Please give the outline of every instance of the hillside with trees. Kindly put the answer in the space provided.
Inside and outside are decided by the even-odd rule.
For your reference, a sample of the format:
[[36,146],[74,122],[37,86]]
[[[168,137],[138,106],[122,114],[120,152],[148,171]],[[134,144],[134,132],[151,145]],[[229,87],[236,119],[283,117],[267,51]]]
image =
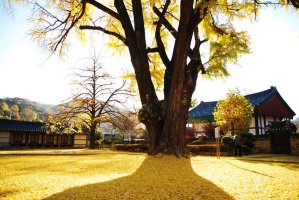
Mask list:
[[33,121],[44,121],[48,114],[56,111],[56,106],[54,105],[43,104],[41,103],[35,102],[25,99],[17,97],[11,98],[6,98],[0,99],[0,118],[9,118],[18,120]]

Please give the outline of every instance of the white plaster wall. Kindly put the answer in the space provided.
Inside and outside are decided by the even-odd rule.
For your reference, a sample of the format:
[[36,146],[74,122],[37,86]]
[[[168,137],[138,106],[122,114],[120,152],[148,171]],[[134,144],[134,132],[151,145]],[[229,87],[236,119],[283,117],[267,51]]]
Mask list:
[[87,143],[88,135],[85,135],[78,134],[74,135],[74,147],[79,148],[85,148]]
[[270,122],[274,122],[274,117],[272,116],[266,116],[266,125],[270,124]]
[[7,131],[3,132],[1,130],[0,135],[0,144],[8,144],[9,142],[10,132],[5,132]]
[[254,134],[252,135],[256,135],[255,124],[255,117],[252,117],[251,123],[250,124],[249,133]]

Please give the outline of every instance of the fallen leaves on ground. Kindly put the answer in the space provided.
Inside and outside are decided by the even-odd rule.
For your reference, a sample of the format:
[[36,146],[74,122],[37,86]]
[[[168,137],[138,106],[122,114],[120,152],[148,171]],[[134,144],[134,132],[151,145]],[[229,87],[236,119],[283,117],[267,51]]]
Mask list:
[[[236,199],[299,199],[299,162],[295,164],[293,163],[288,163],[288,159],[292,160],[292,157],[286,157],[280,162],[276,161],[281,159],[274,158],[273,163],[271,159],[256,159],[253,161],[248,158],[237,159],[235,158],[225,157],[218,160],[212,157],[196,157],[191,160],[194,171],[200,176],[212,182],[217,186],[222,188],[226,192]],[[283,161],[287,160],[287,162]]]
[[299,199],[299,175],[298,164],[294,163],[265,162],[256,160],[252,161],[246,158],[238,159],[227,157],[218,160],[214,157],[194,157],[190,159],[178,159],[172,156],[150,157],[145,154],[90,150],[39,150],[34,151],[18,151],[14,152],[0,151],[0,199],[128,199],[199,199]]

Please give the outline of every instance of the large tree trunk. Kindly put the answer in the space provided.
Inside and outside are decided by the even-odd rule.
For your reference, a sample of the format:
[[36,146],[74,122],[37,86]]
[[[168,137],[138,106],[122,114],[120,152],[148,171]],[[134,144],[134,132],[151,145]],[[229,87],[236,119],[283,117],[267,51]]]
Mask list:
[[[149,66],[149,61],[145,37],[144,25],[141,0],[132,1],[134,20],[134,26],[132,26],[128,13],[126,12],[125,5],[122,0],[115,0],[115,6],[120,16],[120,20],[126,36],[126,40],[129,50],[133,67],[135,71],[140,97],[143,106],[139,114],[139,119],[145,124],[148,131],[150,140],[149,149],[150,154],[164,153],[173,154],[180,156],[185,153],[184,148],[184,139],[186,123],[188,118],[188,111],[190,104],[192,94],[194,90],[196,81],[192,81],[192,77],[190,73],[190,68],[187,64],[187,58],[190,47],[193,31],[196,26],[196,21],[199,17],[194,15],[193,8],[193,1],[185,0],[181,0],[181,13],[178,31],[171,60],[165,59],[168,64],[166,64],[166,73],[164,81],[164,100],[159,102],[151,77]],[[167,57],[166,53],[162,50],[163,55],[162,58]],[[196,78],[198,73],[194,73]],[[157,30],[157,38],[159,31]],[[161,51],[158,52],[161,56]]]
[[172,65],[170,66],[171,76],[168,85],[171,87],[168,89],[166,88],[164,95],[166,99],[166,112],[160,139],[156,148],[156,152],[161,152],[173,154],[180,156],[186,153],[184,148],[186,124],[188,119],[188,112],[190,105],[192,94],[194,90],[196,82],[193,81],[187,63],[187,58],[194,28],[196,23],[193,14],[193,5],[192,1],[181,1],[181,13],[177,36],[175,43],[171,61]]
[[186,125],[188,118],[188,111],[190,106],[191,98],[193,91],[191,85],[188,85],[189,81],[189,77],[187,72],[185,75],[184,74],[180,76],[173,76],[173,83],[170,89],[170,95],[166,101],[166,106],[164,113],[165,111],[164,117],[162,113],[162,119],[159,124],[159,126],[156,125],[155,127],[160,127],[155,129],[156,133],[152,133],[158,135],[154,137],[155,141],[155,146],[152,147],[153,151],[151,153],[155,154],[161,152],[161,153],[174,154],[177,156],[180,156],[186,154],[185,148],[185,135]]
[[[187,153],[185,149],[185,133],[186,125],[188,118],[188,111],[191,100],[191,95],[187,95],[188,87],[183,82],[182,86],[184,87],[180,90],[178,86],[174,91],[174,95],[170,101],[166,101],[166,110],[161,112],[159,119],[151,119],[146,125],[147,129],[149,133],[150,142],[149,147],[149,153],[152,154],[162,153],[169,154],[174,154],[178,157]],[[165,109],[163,105],[161,110]]]
[[91,149],[95,149],[96,147],[96,143],[95,142],[96,138],[95,135],[96,131],[96,127],[95,126],[91,126],[89,140],[89,148]]
[[[90,124],[90,128],[89,143],[89,148],[91,149],[95,149],[96,147],[96,127],[97,125],[95,121],[95,109],[92,109],[91,115],[92,113]],[[94,100],[93,102],[95,102]]]

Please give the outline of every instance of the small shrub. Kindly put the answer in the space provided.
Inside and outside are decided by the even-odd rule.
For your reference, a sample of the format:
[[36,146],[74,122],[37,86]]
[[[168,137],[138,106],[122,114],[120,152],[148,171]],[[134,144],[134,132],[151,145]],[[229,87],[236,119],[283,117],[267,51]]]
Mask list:
[[255,140],[254,135],[250,133],[244,133],[240,135],[241,140],[243,145],[247,146],[248,148],[252,148],[254,147],[254,143],[253,143]]
[[[240,134],[240,137],[242,145],[242,151],[244,154],[248,154],[251,153],[251,149],[254,147],[254,143],[253,143],[255,139],[253,135],[254,134],[248,133],[242,133],[244,134]],[[226,151],[232,154],[234,150],[234,144],[233,137],[231,136],[224,136],[221,138],[221,142],[224,146],[224,151]]]
[[190,143],[192,145],[200,145],[204,143],[202,140],[195,140]]
[[242,154],[243,154],[247,155],[251,153],[251,149],[244,145],[241,146],[242,150]]
[[253,134],[249,133],[242,133],[244,134],[240,134],[240,138],[242,143],[242,151],[246,154],[252,153],[251,152],[251,150],[254,146],[254,142],[255,138],[254,138]]
[[216,145],[214,144],[209,144],[207,145],[187,145],[187,147],[190,151],[192,153],[196,155],[201,154],[208,154],[206,153],[210,154],[216,152]]
[[[190,150],[188,151],[195,155],[216,155],[216,143],[212,144],[208,144],[198,145],[187,145],[187,149]],[[222,145],[219,147],[221,148],[221,152],[225,151],[224,150],[224,146]]]
[[221,138],[221,142],[224,146],[233,147],[234,146],[234,142],[232,137],[230,136],[224,136]]
[[222,149],[230,154],[232,154],[234,149],[234,142],[232,136],[223,136],[221,139],[221,144],[225,147]]
[[196,138],[186,138],[185,140],[185,144],[188,144],[186,145],[191,144],[194,143],[192,142],[199,140]]
[[102,133],[100,132],[96,132],[95,136],[96,138],[95,143],[97,148],[100,148],[100,146],[102,143],[104,139],[104,137]]
[[123,151],[138,152],[147,152],[148,150],[148,145],[146,144],[113,144],[112,147],[113,150]]
[[105,144],[110,144],[108,145],[112,144],[112,140],[109,138],[105,138],[107,139],[104,139],[102,143]]
[[113,144],[124,144],[125,142],[126,141],[122,140],[117,139],[113,141]]
[[137,140],[133,139],[131,139],[130,143],[132,144],[136,144],[137,142]]
[[203,140],[204,144],[206,142],[216,142],[216,138],[210,137],[212,138],[206,137],[204,137]]

